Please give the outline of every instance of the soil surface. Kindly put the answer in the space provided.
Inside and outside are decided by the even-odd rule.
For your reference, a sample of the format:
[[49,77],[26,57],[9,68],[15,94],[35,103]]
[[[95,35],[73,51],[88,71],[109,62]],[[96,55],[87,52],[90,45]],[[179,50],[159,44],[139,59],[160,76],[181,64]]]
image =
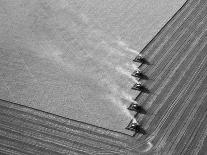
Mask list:
[[35,0],[31,1],[23,0],[0,0],[0,98],[66,117],[124,133],[133,134],[125,129],[135,113],[131,113],[126,109],[130,105],[130,101],[139,93],[130,89],[136,81],[129,76],[137,66],[132,61],[143,48],[183,4],[185,0],[134,0],[130,1],[120,0],[115,1],[111,0],[102,1],[100,0],[73,0],[69,1],[61,0]]

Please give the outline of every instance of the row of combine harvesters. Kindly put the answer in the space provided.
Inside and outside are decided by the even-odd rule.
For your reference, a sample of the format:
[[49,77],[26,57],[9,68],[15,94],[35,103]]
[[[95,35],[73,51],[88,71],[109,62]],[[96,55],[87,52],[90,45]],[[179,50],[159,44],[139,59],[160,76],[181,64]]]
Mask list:
[[[150,65],[146,58],[144,58],[141,54],[137,54],[139,55],[132,61],[139,63],[140,63],[140,65],[132,74],[133,77],[137,78],[138,81],[131,89],[135,90],[140,91],[139,95],[141,95],[143,93],[150,93],[149,89],[139,81],[142,80],[149,80],[148,76],[145,75],[140,69],[141,66],[147,64],[145,65]],[[135,131],[134,136],[138,133],[145,135],[147,134],[147,133],[143,127],[142,128],[142,124],[137,122],[135,118],[134,120],[132,120],[126,128],[128,130]],[[139,114],[147,114],[147,111],[140,105],[135,101],[128,107],[128,110],[135,111],[136,113],[135,117]]]

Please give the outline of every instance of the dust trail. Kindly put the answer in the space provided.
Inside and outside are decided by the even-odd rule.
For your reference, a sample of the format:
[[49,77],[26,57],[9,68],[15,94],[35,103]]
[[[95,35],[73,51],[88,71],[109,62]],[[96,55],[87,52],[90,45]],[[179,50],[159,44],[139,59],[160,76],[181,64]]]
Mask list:
[[[124,114],[128,117],[134,121],[132,122],[137,122],[133,115],[131,114],[127,108],[128,108],[126,104],[123,103],[121,99],[122,98],[122,94],[120,97],[120,90],[119,86],[108,79],[105,78],[100,81],[103,83],[109,88],[110,92],[110,93],[105,96],[114,104],[119,107]],[[131,98],[128,95],[127,96],[125,92],[126,97],[129,98]],[[123,90],[122,93],[123,95]]]
[[[73,41],[70,45],[77,45],[77,52],[75,52],[76,48],[69,50],[67,44],[66,46],[64,40],[58,40],[58,36],[55,38],[50,40],[46,37],[38,41],[34,42],[33,48],[41,58],[45,58],[51,60],[56,63],[62,66],[69,71],[74,71],[82,69],[86,66],[88,67],[86,73],[94,73],[93,77],[96,81],[99,77],[102,86],[107,87],[107,91],[109,91],[108,97],[112,103],[118,106],[124,114],[135,122],[136,121],[127,108],[129,106],[123,103],[122,98],[130,102],[134,102],[131,96],[121,90],[118,84],[113,81],[113,77],[117,75],[115,74],[111,76],[111,72],[117,71],[123,75],[127,76],[130,79],[137,83],[136,78],[132,77],[130,72],[126,70],[121,67],[115,67],[123,60],[124,62],[127,57],[128,53],[122,52],[126,49],[137,55],[137,51],[128,48],[128,45],[122,41],[117,41],[120,47],[114,44],[110,36],[102,31],[98,29],[94,28],[89,23],[89,18],[83,14],[78,15],[73,11],[67,11],[68,6],[67,1],[63,0],[60,2],[62,3],[55,5],[59,8],[54,7],[53,9],[61,15],[50,19],[48,23],[53,23],[53,20],[59,19],[54,25],[52,31],[59,30],[59,27],[68,32],[64,35],[70,35],[70,32],[76,40],[76,33],[79,37],[79,33],[83,34],[82,38],[77,37],[77,42]],[[63,22],[66,18],[61,18],[63,16],[68,13],[72,17],[71,22]],[[79,53],[81,50],[81,48],[85,48],[90,53],[88,57]],[[72,22],[75,25],[80,26],[71,30],[70,31],[70,27],[68,27]],[[61,12],[61,9],[65,9],[66,12]],[[97,72],[97,68],[101,68],[99,72]],[[82,63],[81,59],[84,59],[84,63]],[[53,7],[53,0],[51,4]],[[78,46],[81,46],[80,49]],[[83,67],[80,65],[84,65]]]
[[135,103],[137,103],[131,96],[124,91],[121,92],[121,93],[123,97],[123,98],[130,102]]
[[139,55],[141,54],[137,51],[133,49],[126,47],[125,50],[126,50],[137,55]]
[[139,55],[140,55],[140,51],[139,53],[138,51],[128,47],[130,46],[125,42],[121,40],[117,40],[114,42],[118,44],[116,45],[118,45],[124,49],[125,50],[132,53],[132,54]]
[[137,122],[135,118],[133,116],[129,111],[127,108],[127,104],[126,106],[119,98],[112,95],[109,95],[108,97],[111,101],[113,103],[119,107],[125,115],[129,117],[129,118],[133,120],[133,122]]
[[129,45],[125,42],[119,39],[119,40],[114,41],[120,46],[124,48],[127,48]]
[[129,68],[131,71],[132,72],[136,70],[140,70],[139,67],[140,65],[138,63],[138,66],[136,62],[136,64],[132,63],[126,63],[126,66],[129,67]]
[[120,56],[126,56],[125,53],[124,53],[117,49],[112,47],[109,47],[109,50],[111,54],[118,54]]
[[134,70],[139,70],[138,66],[134,64],[131,64],[131,66],[133,69]]
[[131,73],[119,66],[118,66],[114,69],[117,69],[115,70],[122,74],[127,76],[127,77],[131,79],[136,83],[138,83],[137,79],[135,77],[131,76]]

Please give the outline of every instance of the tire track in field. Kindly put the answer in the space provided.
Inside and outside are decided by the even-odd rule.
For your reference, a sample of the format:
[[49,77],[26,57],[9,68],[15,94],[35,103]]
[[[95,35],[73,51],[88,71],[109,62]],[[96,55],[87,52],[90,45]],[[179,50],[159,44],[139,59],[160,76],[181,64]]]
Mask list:
[[[179,82],[181,81],[183,76],[184,76],[184,73],[185,75],[187,71],[191,71],[189,69],[191,67],[188,67],[188,69],[189,70],[187,70],[184,72],[182,72],[182,75],[175,84],[174,87],[177,86],[178,86]],[[159,108],[156,109],[156,111],[153,116],[155,116],[149,120],[146,125],[148,128],[149,126],[149,125],[152,121],[157,113],[157,111],[163,106],[161,105],[160,104]],[[169,88],[171,89],[167,96],[165,97],[164,102],[166,102],[168,98],[172,93],[174,90],[174,88]],[[187,85],[183,85],[186,87],[187,87]]]
[[[179,68],[181,64],[185,61],[186,57],[187,57],[192,54],[193,54],[192,51],[193,53],[195,49],[197,49],[200,44],[201,43],[195,44],[200,40],[198,39],[203,39],[201,38],[206,37],[201,33],[199,37],[197,38],[193,38],[197,40],[196,41],[188,46],[185,47],[190,48],[190,50],[187,50],[187,52],[182,59],[176,66],[173,70],[170,70],[170,72],[164,80],[162,79],[164,81],[160,81],[162,82],[161,84],[156,91],[155,95],[156,94],[157,95],[151,96],[150,96],[147,98],[151,101],[146,104],[147,109],[148,108],[149,108],[151,104],[155,101],[158,96],[158,94],[160,94],[162,90],[167,84],[168,83]],[[195,47],[194,45],[196,44],[197,46]],[[173,62],[176,64],[176,61]],[[161,73],[160,76],[162,76]],[[169,65],[168,68],[169,70]],[[171,68],[173,68],[172,66]],[[188,67],[189,69],[189,66]]]
[[[175,148],[181,146],[182,146],[183,150],[184,149],[188,148],[186,146],[190,145],[190,143],[196,134],[198,134],[198,129],[203,121],[200,120],[206,119],[205,118],[207,114],[205,109],[205,113],[200,116],[196,117],[190,115],[193,113],[196,109],[195,115],[199,113],[196,113],[199,109],[202,104],[203,106],[203,100],[206,98],[207,92],[204,88],[202,95],[203,95],[199,100],[198,99],[196,103],[199,103],[195,105],[195,109],[192,108],[191,113],[189,114],[189,118],[186,118],[186,120],[190,120],[185,122],[187,123],[182,126],[184,127],[180,129],[182,130],[175,135],[177,135],[174,139],[174,140],[169,147],[169,151],[174,152]],[[189,126],[193,124],[193,125],[197,125],[196,126],[195,127],[195,128],[189,136],[189,133],[188,135],[186,129],[187,130],[188,130]],[[184,142],[184,145],[179,144],[181,139],[183,138],[183,141],[185,136],[185,135],[189,137],[188,138],[187,140],[185,140],[187,143],[186,145]],[[194,121],[196,121],[196,123],[194,124],[193,120]],[[198,125],[195,124],[197,123],[200,125]],[[189,129],[192,130],[192,128]],[[188,140],[189,138],[191,140]]]
[[[160,139],[160,135],[159,138],[159,139],[155,146],[156,147],[160,145],[164,141],[166,141],[169,136],[172,132],[176,125],[179,123],[180,119],[184,114],[186,110],[189,106],[194,96],[200,87],[200,86],[207,76],[206,74],[201,80],[194,84],[197,86],[195,88],[191,90],[191,95],[181,106],[181,108],[179,108],[179,111],[175,113],[175,117],[176,116],[167,127],[167,128],[164,129],[164,132],[162,129],[163,134],[164,133]],[[185,119],[190,120],[192,119],[188,119],[193,117],[197,111],[197,110],[196,109],[198,109],[200,105],[200,104],[196,105],[195,104],[195,108],[194,110],[196,110],[196,111],[191,113],[192,114],[194,114],[189,116],[191,117],[188,117]],[[180,95],[179,97],[179,101],[177,98],[176,101],[178,105],[180,98],[182,98],[182,95]],[[176,136],[174,136],[173,138],[174,140]],[[188,125],[190,123],[189,121]],[[180,134],[179,136],[181,136]],[[172,110],[173,112],[173,109]]]
[[[171,55],[172,54],[176,52],[179,47],[179,43],[184,42],[186,41],[191,34],[198,30],[201,26],[203,21],[205,21],[206,16],[207,12],[207,4],[205,8],[204,6],[201,11],[200,9],[201,13],[200,11],[190,22],[188,26],[187,24],[187,29],[185,26],[183,31],[182,29],[177,31],[177,34],[176,32],[174,37],[174,35],[169,39],[167,43],[164,43],[164,46],[156,52],[158,53],[156,58],[154,58],[155,65],[152,66],[154,67],[147,67],[149,68],[145,69],[145,72],[150,75],[158,68],[159,64],[165,60],[165,58],[169,58]],[[165,51],[169,51],[170,52],[165,52]]]
[[197,146],[196,149],[195,148],[193,152],[195,152],[192,154],[198,154],[202,147],[206,147],[204,146],[203,145],[204,141],[207,135],[207,125],[205,129],[205,130],[199,141]]
[[[173,90],[172,87],[170,91],[164,100],[160,106],[159,104],[159,106],[155,111],[153,114],[153,116],[151,116],[149,121],[145,124],[145,128],[148,128],[149,126],[156,116],[156,115],[158,112],[162,107],[168,98],[173,92],[175,88],[179,83],[182,79],[182,78],[186,73],[189,69],[192,64],[194,63],[192,61],[187,68],[189,68],[186,70],[184,71],[186,72],[182,72],[180,77],[179,78],[176,82],[176,85],[175,83]],[[166,87],[167,84],[171,79],[176,71],[179,69],[177,68],[174,72],[172,75],[171,73],[171,77],[167,79],[167,81],[163,87],[163,88]],[[143,118],[142,114],[138,119],[139,119],[140,122]],[[183,63],[185,59],[183,59],[182,63]],[[195,61],[196,57],[194,57],[194,59]],[[201,49],[200,53],[202,51]],[[154,102],[153,100],[152,104]],[[197,55],[199,54],[198,52]],[[192,52],[191,54],[193,54]],[[192,56],[191,58],[193,58]],[[187,55],[186,56],[187,58]],[[181,63],[180,64],[181,66]]]
[[[61,122],[61,120],[48,119],[44,118],[44,121],[39,118],[32,116],[28,113],[26,113],[23,111],[11,109],[9,109],[5,106],[0,105],[0,111],[3,110],[1,113],[5,112],[10,115],[17,119],[20,119],[20,121],[23,114],[26,118],[24,118],[24,122],[31,123],[38,126],[45,125],[46,125],[47,129],[56,130],[69,133],[75,135],[85,138],[90,139],[93,141],[102,141],[103,144],[105,142],[111,145],[114,144],[122,145],[125,146],[125,142],[120,139],[125,139],[119,134],[113,133],[109,131],[104,131],[103,129],[95,128],[93,126],[86,124],[85,124],[78,122],[70,121],[67,120],[67,126],[63,120],[63,122]],[[54,126],[58,125],[58,129]],[[86,130],[90,130],[90,134],[88,131]]]
[[[187,151],[188,148],[192,141],[194,142],[196,141],[193,141],[195,137],[196,138],[200,139],[200,137],[201,135],[202,136],[202,132],[204,132],[204,130],[205,130],[207,126],[206,123],[203,122],[206,122],[207,118],[206,115],[207,117],[207,112],[206,110],[204,114],[202,118],[201,116],[201,119],[198,124],[193,131],[193,133],[190,138],[190,139],[186,145],[184,145],[182,151],[181,149],[181,154],[185,154],[183,152]],[[173,145],[171,149],[173,152],[175,148],[174,147],[178,145],[176,144],[177,145]],[[201,129],[202,125],[204,125],[204,129],[202,131]],[[186,128],[185,125],[183,130],[185,129],[186,131],[187,127]],[[201,134],[199,137],[197,134],[198,134],[200,133],[201,133]],[[179,136],[181,135],[182,138],[182,135],[180,134],[178,135]],[[206,94],[207,96],[207,93],[205,93]],[[180,137],[179,138],[180,140]]]
[[49,129],[42,130],[39,126],[35,125],[35,126],[28,122],[22,123],[21,121],[14,118],[10,116],[2,114],[0,114],[0,117],[2,121],[0,121],[1,126],[8,126],[8,120],[9,122],[12,118],[13,120],[13,122],[9,124],[9,128],[10,127],[14,129],[17,123],[21,123],[22,125],[17,127],[19,128],[16,130],[22,130],[22,131],[36,134],[37,132],[42,135],[46,135],[48,137],[54,137],[54,139],[61,139],[68,142],[68,143],[73,142],[83,146],[91,148],[91,145],[94,150],[101,147],[105,147],[109,150],[119,150],[120,148],[120,146],[118,146],[107,144],[101,143],[97,141],[92,141],[89,137],[89,139],[82,137],[78,135],[74,135],[69,133],[70,135],[70,137],[65,137],[64,133],[62,133],[56,130],[57,131],[51,130],[47,130]]
[[[165,71],[166,72],[169,66],[176,63],[175,62],[175,61],[177,57],[175,56],[178,56],[178,58],[185,54],[184,52],[177,52],[177,53],[173,55],[173,54],[171,51],[170,54],[168,56],[167,60],[163,61],[161,59],[160,64],[166,62],[168,63],[166,64],[162,64],[162,65],[160,69],[159,67],[161,66],[159,66],[155,69],[151,71],[150,72],[150,77],[157,77],[153,80],[155,80],[152,85],[152,88],[158,80],[160,80],[160,75],[161,77],[160,73],[164,74],[163,72]],[[202,33],[202,26],[205,24],[202,24],[197,31],[192,32],[189,36],[185,36],[184,38],[188,38],[184,41],[186,42],[181,42],[181,47],[180,45],[178,49],[171,49],[174,51],[179,51],[177,50],[182,51],[180,50],[185,51],[187,51],[187,49],[184,49],[189,47],[186,45],[190,45],[195,39],[196,41],[196,35],[199,35],[200,33],[195,34],[195,33],[201,31]],[[159,72],[155,72],[155,70],[162,70]],[[207,23],[207,20],[204,22]],[[164,67],[163,69],[162,67],[163,65]],[[154,73],[155,75],[152,74]],[[183,40],[182,38],[181,40]],[[180,56],[179,55],[180,53]],[[156,75],[157,74],[159,75]]]
[[[112,150],[115,145],[116,150],[120,150],[121,152],[120,148],[124,148],[123,147],[127,149],[126,146],[127,148],[128,143],[126,143],[127,145],[123,144],[125,145],[120,144],[123,142],[119,143],[121,141],[124,139],[121,140],[121,138],[119,142],[118,138],[115,142],[115,140],[111,141],[110,139],[110,131],[108,131],[104,133],[102,130],[103,129],[97,129],[101,131],[100,132],[98,131],[100,134],[98,138],[94,137],[97,135],[93,135],[93,131],[92,133],[86,130],[90,129],[90,125],[87,129],[87,127],[83,127],[86,128],[82,131],[81,132],[77,127],[79,128],[83,125],[80,123],[75,126],[70,127],[70,124],[68,124],[62,123],[64,124],[55,123],[57,121],[53,119],[55,118],[49,118],[53,120],[49,120],[51,121],[56,121],[52,123],[54,123],[57,124],[51,128],[50,129],[50,125],[47,122],[46,118],[41,118],[42,120],[43,121],[39,124],[38,120],[34,119],[32,119],[30,124],[32,125],[31,128],[33,130],[32,124],[38,122],[37,126],[39,130],[44,132],[47,131],[54,133],[59,132],[57,133],[63,134],[63,139],[64,137],[64,135],[67,133],[72,136],[75,134],[75,136],[80,136],[84,139],[88,140],[91,142],[104,143],[108,145]],[[17,111],[18,113],[21,114],[19,119],[21,120],[17,121],[16,123],[16,121],[12,119],[12,123],[20,124],[17,122],[21,121],[20,122],[20,123],[24,127],[28,125],[28,122],[25,122],[25,120],[29,119],[25,119],[25,115],[27,118],[29,115],[29,118],[34,116],[31,116],[31,114],[27,115],[23,114],[25,113],[18,110]],[[3,114],[2,112],[1,115],[4,116],[4,113],[10,112],[9,115],[13,115],[14,119],[16,117],[16,115],[13,108],[12,111],[9,107],[8,111],[3,110]],[[104,136],[102,141],[102,137],[101,133],[109,137],[109,141],[107,142],[106,142],[108,138],[104,138]],[[65,136],[69,139],[73,137],[69,137]],[[21,122],[23,121],[24,122],[23,125]],[[92,139],[88,138],[90,137],[94,139]],[[43,129],[41,128],[38,127],[43,127]],[[96,139],[98,140],[100,141],[96,141]],[[111,137],[113,140],[114,138]],[[68,121],[69,120],[65,121],[68,122]],[[35,117],[37,116],[36,114]],[[76,135],[79,134],[81,135]],[[24,115],[24,119],[23,117]],[[75,140],[77,140],[76,138]],[[130,149],[129,147],[128,149]],[[63,126],[65,127],[62,127]],[[71,132],[73,133],[70,133]]]
[[[166,101],[171,94],[173,93],[174,89],[171,88],[170,94],[169,92],[167,96],[164,101],[163,103],[162,101],[163,104],[158,107],[160,108],[157,108],[154,114],[152,115],[154,116],[151,116],[149,121],[144,125],[146,130],[148,127],[149,129],[149,127],[151,123],[154,119],[155,118],[157,113],[158,113],[159,109],[161,109],[164,104],[164,102],[166,102]],[[182,72],[182,75],[180,78],[175,85],[177,86],[182,79],[183,78],[181,77],[185,75],[187,71],[189,71],[190,66],[188,66],[188,70],[187,70],[184,72]],[[143,120],[143,116],[142,114],[139,118],[138,116],[138,120],[141,121],[142,118]],[[139,139],[141,136],[138,136]],[[204,46],[207,44],[202,45]],[[199,48],[197,45],[198,49],[199,49]],[[200,53],[202,51],[201,49]],[[170,74],[173,75],[175,74]],[[164,119],[163,117],[162,119]],[[147,139],[149,139],[148,137]]]
[[[183,76],[185,75],[188,70],[189,72],[189,70],[191,66],[194,62],[197,57],[198,56],[194,57],[193,56],[193,61],[190,62],[192,63],[190,63],[184,73],[183,71],[182,74],[176,82],[176,83],[172,89],[171,87],[170,94],[169,92],[165,99],[162,105],[161,104],[157,110],[156,108],[156,113],[152,116],[155,116],[151,118],[150,119],[145,126],[147,129],[155,117],[156,115],[158,110],[162,108],[161,107],[165,104],[164,103],[172,93],[177,86],[180,82],[181,81]],[[189,86],[189,83],[188,82],[187,84],[183,86],[186,88]],[[198,69],[193,75],[194,78],[195,76],[198,71]],[[168,118],[162,117],[161,122],[165,119],[166,119]],[[168,111],[174,107],[171,106],[168,110]],[[205,43],[203,48],[207,45]],[[202,51],[201,49],[197,55]],[[182,89],[182,91],[183,93],[185,89]],[[199,68],[203,65],[201,65],[197,68]],[[190,82],[192,79],[191,77]],[[172,75],[174,75],[173,73]],[[166,114],[165,115],[166,117]]]
[[[153,136],[148,137],[149,140],[152,140],[158,135],[159,131],[165,133],[162,137],[161,139],[159,139],[159,140],[156,145],[160,144],[158,143],[161,142],[159,143],[163,142],[163,139],[166,140],[166,134],[168,134],[159,129],[162,128],[164,123],[162,124],[160,125],[159,123],[159,125],[154,132],[155,133],[151,135]],[[171,130],[170,132],[171,128],[168,126],[167,130],[165,127],[165,131],[169,132],[170,135]],[[174,126],[177,124],[172,124],[172,121],[170,125],[174,125]],[[175,121],[177,120],[175,119],[174,118],[174,123],[177,123]],[[179,117],[183,116],[182,115],[181,116],[182,112]],[[161,126],[160,128],[158,127]],[[160,138],[160,136],[158,137],[159,138]],[[156,143],[155,141],[154,143]]]
[[[165,65],[160,66],[165,68],[161,70],[161,72],[156,73],[159,74],[157,78],[156,76],[155,82],[154,80],[153,83],[150,83],[152,84],[148,86],[152,88],[151,89],[156,85],[158,80],[160,80],[160,78],[166,71],[170,71],[168,70],[168,66],[172,65],[171,63],[175,64],[174,58],[175,59],[180,53],[181,55],[185,53],[181,52],[183,53],[179,52],[178,52],[171,58],[169,55],[173,55],[172,51],[175,51],[182,50],[182,48],[185,48],[184,43],[188,43],[189,45],[188,41],[194,37],[195,37],[194,34],[195,33],[200,30],[202,28],[203,22],[202,25],[199,26],[199,30],[198,30],[195,32],[194,31],[190,34],[190,38],[189,36],[183,37],[188,39],[186,40],[185,41],[181,46],[175,46],[176,49],[172,49],[171,52],[165,52],[168,53],[168,57],[167,59],[171,59],[168,62],[166,60],[160,61],[158,67],[156,69],[158,69],[159,65],[160,65],[165,62],[166,62],[168,63]],[[143,94],[138,100],[138,102],[144,102],[142,101],[147,100],[147,97],[151,97],[146,94]],[[151,76],[151,72],[153,75],[153,71],[155,73],[154,71],[156,70],[154,69],[151,71],[150,72],[149,76]],[[178,40],[177,43],[179,43],[178,41],[180,40]]]
[[[166,44],[168,44],[173,41],[173,38],[179,38],[177,37],[181,36],[181,32],[186,31],[188,28],[189,30],[190,25],[194,23],[194,22],[197,18],[196,17],[203,14],[199,14],[206,8],[201,5],[197,5],[193,7],[191,11],[190,9],[189,15],[184,18],[183,22],[179,23],[181,24],[177,26],[179,27],[174,28],[172,32],[165,35],[168,38],[163,38],[162,42],[159,43],[155,49],[151,49],[154,51],[152,51],[147,59],[150,61],[153,59],[156,60],[155,57],[157,58],[157,57],[159,58],[163,56],[162,51],[163,53],[162,48],[163,50],[165,46],[166,48]],[[146,66],[142,68],[144,69],[148,67]],[[188,26],[185,26],[186,25]],[[168,36],[169,35],[171,36]],[[168,49],[168,46],[167,47]]]
[[[184,78],[185,73],[189,70],[189,66],[188,66],[186,71],[181,73],[181,75],[178,80],[178,82],[177,80],[175,85],[174,83],[174,87],[177,86],[182,79],[183,76]],[[201,42],[195,47],[193,51],[200,48],[200,47],[204,48],[206,45],[204,41],[203,40],[204,44],[203,42],[203,47],[201,46]],[[170,92],[168,94],[165,98],[164,100],[165,102],[172,93],[173,93],[174,89],[171,88]],[[159,110],[159,108],[160,110],[163,105],[164,104],[162,104],[161,103],[157,109],[156,109],[154,113],[154,118],[155,116]],[[174,76],[174,72],[173,75],[172,73],[170,78]],[[171,79],[168,79],[168,83],[170,80]],[[166,83],[165,86],[167,85]],[[204,35],[203,37],[205,37]],[[192,52],[191,54],[193,54]],[[152,117],[151,119],[153,119]],[[149,121],[148,123],[150,123]]]
[[[177,17],[173,18],[171,22],[167,25],[163,29],[160,35],[158,35],[154,37],[152,42],[145,47],[141,52],[145,55],[149,54],[150,53],[151,55],[151,51],[155,48],[155,50],[165,38],[167,35],[168,34],[172,32],[170,32],[172,29],[169,28],[173,27],[174,28],[177,29],[179,25],[176,23],[179,22],[179,24],[183,24],[182,23],[178,21],[183,21],[183,19],[186,19],[192,11],[198,4],[199,6],[199,4],[201,0],[195,1],[197,0],[187,0],[185,5],[183,9],[181,10],[179,14],[177,14]],[[174,29],[173,28],[173,33],[174,31]],[[197,1],[197,5],[196,3]],[[188,10],[189,9],[191,10]]]

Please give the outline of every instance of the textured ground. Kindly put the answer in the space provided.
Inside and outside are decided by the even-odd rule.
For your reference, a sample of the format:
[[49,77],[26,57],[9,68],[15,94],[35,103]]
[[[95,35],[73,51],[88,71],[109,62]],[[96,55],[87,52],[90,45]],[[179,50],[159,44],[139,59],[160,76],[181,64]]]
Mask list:
[[[0,21],[1,26],[0,31],[0,86],[0,98],[15,102],[66,117],[78,120],[114,130],[124,132],[129,134],[132,133],[124,129],[131,119],[130,115],[126,109],[130,102],[126,100],[127,95],[125,93],[135,97],[137,92],[129,91],[134,82],[128,76],[135,69],[131,66],[132,60],[137,54],[127,52],[116,43],[117,39],[125,40],[133,48],[139,51],[181,6],[185,0],[161,0],[157,1],[147,0],[136,0],[128,2],[124,0],[114,1],[66,1],[40,0],[32,1],[22,0],[10,1],[11,0],[0,1]],[[126,71],[130,72],[125,75]]]
[[136,100],[141,104],[149,111],[149,115],[145,117],[141,116],[137,118],[143,122],[144,127],[148,130],[149,134],[147,137],[139,137],[152,142],[154,146],[152,150],[160,154],[187,154],[185,155],[196,154],[202,149],[202,154],[206,154],[205,149],[206,145],[201,149],[207,134],[207,51],[207,30],[207,2],[204,0],[190,0],[179,15],[176,16],[173,21],[165,27],[159,35],[154,38],[154,41],[142,51],[146,58],[154,64],[148,67],[144,66],[142,68],[151,79],[151,80],[144,83],[151,89],[152,94],[148,95],[142,95]]
[[[125,134],[115,132],[87,124],[75,121],[57,116],[5,101],[0,100],[0,152],[3,154],[82,154],[106,154],[129,155],[141,154],[158,155],[205,155],[207,146],[206,130],[207,128],[206,111],[207,91],[207,71],[207,52],[206,54],[207,44],[206,36],[207,18],[206,14],[207,8],[207,2],[204,0],[188,0],[185,4],[167,24],[161,30],[147,46],[142,51],[145,56],[154,64],[150,66],[143,66],[142,68],[151,79],[145,83],[151,90],[152,94],[146,95],[143,94],[136,100],[148,110],[148,115],[144,116],[140,115],[136,118],[142,122],[144,127],[148,131],[148,135],[144,136],[138,135],[135,138]],[[148,150],[150,145],[150,141],[152,148]]]

